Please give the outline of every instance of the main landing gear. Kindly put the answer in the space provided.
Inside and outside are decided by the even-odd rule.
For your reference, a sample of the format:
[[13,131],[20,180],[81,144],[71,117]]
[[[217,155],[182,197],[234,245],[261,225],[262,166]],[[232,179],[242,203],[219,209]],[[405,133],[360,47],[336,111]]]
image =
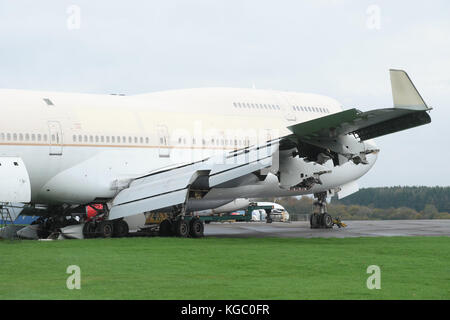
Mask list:
[[108,238],[116,237],[118,238],[127,236],[129,232],[129,228],[127,222],[121,219],[119,220],[114,220],[88,221],[84,224],[83,231],[83,235],[86,239],[99,237]]
[[200,238],[204,236],[204,225],[202,221],[197,217],[193,217],[189,219],[186,217],[182,217],[180,216],[174,219],[166,219],[161,222],[159,228],[159,235],[165,237],[173,236],[185,238],[188,237],[196,238]]
[[310,217],[310,226],[312,229],[321,228],[332,228],[334,223],[332,217],[327,213],[326,200],[327,193],[325,192],[313,194],[318,199],[314,203],[314,208],[313,212]]

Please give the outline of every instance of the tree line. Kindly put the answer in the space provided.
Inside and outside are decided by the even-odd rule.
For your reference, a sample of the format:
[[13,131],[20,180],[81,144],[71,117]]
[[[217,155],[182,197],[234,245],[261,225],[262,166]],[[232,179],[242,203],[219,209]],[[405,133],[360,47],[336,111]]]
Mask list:
[[[450,187],[388,187],[384,188],[372,188],[362,189],[356,193],[338,201],[334,196],[328,206],[328,212],[334,217],[339,217],[345,220],[389,220],[412,219],[450,219],[449,201]],[[309,196],[301,196],[303,197],[275,198],[268,200],[281,204],[290,214],[293,220],[297,220],[301,219],[312,212],[314,199]]]
[[450,187],[437,187],[414,186],[408,187],[397,186],[393,187],[364,188],[353,194],[343,199],[339,200],[334,196],[331,203],[350,205],[359,205],[385,209],[392,208],[407,207],[419,211],[424,210],[427,205],[432,205],[440,212],[450,212]]

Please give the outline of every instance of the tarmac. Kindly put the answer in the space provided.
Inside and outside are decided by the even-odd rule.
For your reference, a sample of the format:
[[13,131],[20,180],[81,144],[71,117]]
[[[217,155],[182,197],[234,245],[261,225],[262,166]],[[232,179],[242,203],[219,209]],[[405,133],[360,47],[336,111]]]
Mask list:
[[212,223],[205,225],[205,236],[210,237],[235,238],[262,237],[304,238],[335,238],[358,237],[377,237],[400,236],[450,236],[450,220],[439,220],[392,220],[370,221],[344,221],[348,226],[344,228],[339,228],[335,226],[331,229],[311,229],[308,221],[264,223],[266,222],[234,222]]

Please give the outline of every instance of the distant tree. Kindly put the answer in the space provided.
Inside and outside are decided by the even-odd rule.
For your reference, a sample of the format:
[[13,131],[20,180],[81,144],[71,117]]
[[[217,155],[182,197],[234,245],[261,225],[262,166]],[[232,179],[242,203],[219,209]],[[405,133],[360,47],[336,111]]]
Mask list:
[[432,204],[427,204],[424,209],[423,212],[422,217],[425,219],[432,219],[438,216],[439,213],[436,207]]

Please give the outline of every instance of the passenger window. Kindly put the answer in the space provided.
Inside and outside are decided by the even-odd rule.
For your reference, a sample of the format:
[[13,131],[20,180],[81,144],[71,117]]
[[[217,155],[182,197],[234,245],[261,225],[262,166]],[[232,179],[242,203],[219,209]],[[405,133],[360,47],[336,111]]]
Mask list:
[[47,136],[45,133],[43,136],[43,141],[47,141]]
[[115,143],[115,138],[113,135],[111,138],[111,142],[114,143]]
[[93,137],[91,134],[89,137],[89,142],[92,143],[93,143]]
[[95,136],[95,142],[98,143],[99,141],[99,137],[97,136]]
[[147,136],[145,139],[146,144],[150,143],[149,142],[149,138]]
[[23,141],[23,135],[21,132],[19,135],[19,141]]
[[15,132],[13,135],[13,140],[16,141],[17,141],[17,135]]
[[[38,141],[41,141],[41,134],[38,134],[37,137]],[[9,139],[9,133],[8,135],[8,141]]]
[[77,139],[76,135],[73,135],[73,142],[76,142],[77,140]]
[[106,136],[106,143],[110,143],[110,136]]
[[0,134],[0,138],[3,142],[5,139],[5,134],[3,133]]
[[35,134],[31,134],[31,140],[34,141],[35,141]]

